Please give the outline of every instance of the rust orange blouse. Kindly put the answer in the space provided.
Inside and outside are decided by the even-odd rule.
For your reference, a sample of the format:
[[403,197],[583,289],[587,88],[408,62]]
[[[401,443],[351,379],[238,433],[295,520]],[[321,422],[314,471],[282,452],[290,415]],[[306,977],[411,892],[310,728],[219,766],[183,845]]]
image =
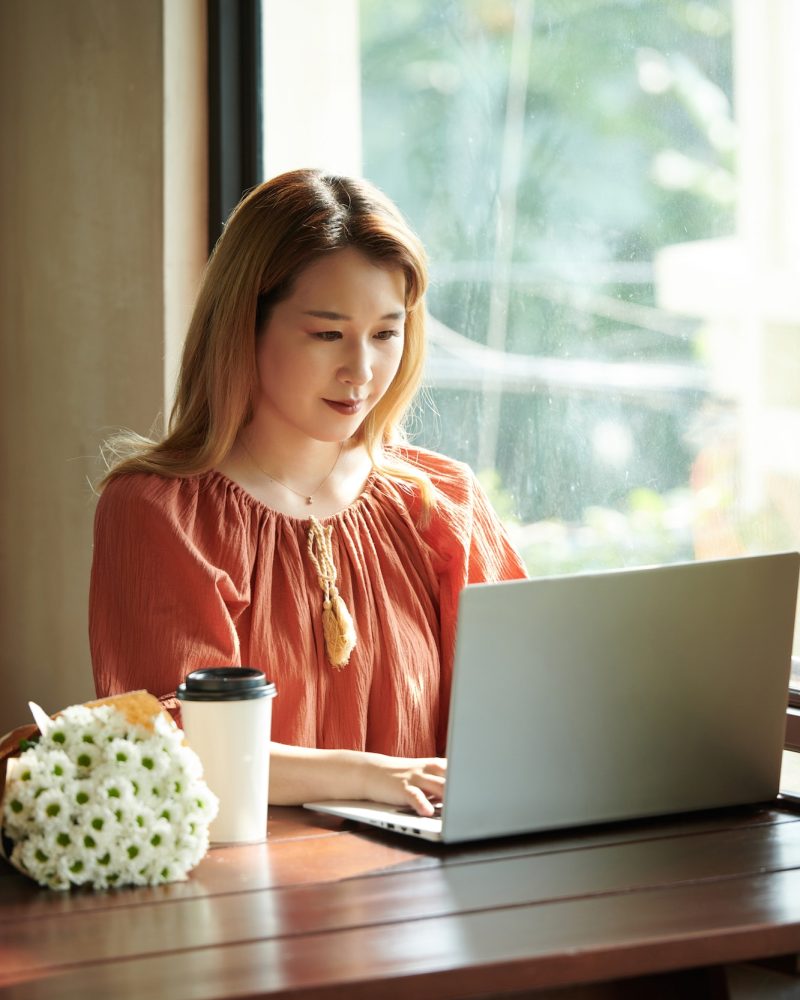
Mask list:
[[333,526],[332,545],[340,592],[353,617],[358,641],[347,665],[337,671],[327,660],[322,632],[322,593],[306,549],[309,522],[273,511],[219,472],[181,479],[134,473],[112,480],[102,494],[96,512],[89,623],[93,669],[98,697],[145,687],[176,712],[175,689],[189,671],[207,666],[244,665],[260,668],[277,684],[272,738],[279,742],[322,748],[350,748],[404,756],[444,754],[458,596],[466,583],[522,578],[526,570],[468,466],[425,450],[407,447],[399,453],[430,476],[439,500],[425,529],[417,526],[421,506],[418,489],[373,470],[362,493],[348,508],[322,521]]

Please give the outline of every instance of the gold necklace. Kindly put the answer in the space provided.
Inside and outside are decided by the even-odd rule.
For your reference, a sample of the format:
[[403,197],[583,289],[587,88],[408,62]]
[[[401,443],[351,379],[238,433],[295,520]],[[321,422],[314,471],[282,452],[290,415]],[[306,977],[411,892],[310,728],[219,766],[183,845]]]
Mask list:
[[337,457],[328,473],[312,492],[310,495],[296,490],[269,473],[259,464],[246,444],[241,434],[239,439],[245,451],[254,465],[264,476],[280,485],[287,490],[304,499],[307,505],[312,505],[314,501],[314,494],[318,493],[333,473],[337,465],[343,451],[344,441],[341,442]]

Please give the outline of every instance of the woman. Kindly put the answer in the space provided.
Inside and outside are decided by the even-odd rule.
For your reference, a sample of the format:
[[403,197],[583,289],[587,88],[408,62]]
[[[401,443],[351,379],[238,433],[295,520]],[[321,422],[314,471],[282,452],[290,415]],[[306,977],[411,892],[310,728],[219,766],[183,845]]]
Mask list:
[[260,667],[276,685],[269,801],[285,805],[326,798],[365,798],[410,806],[427,816],[442,793],[446,771],[444,753],[458,592],[469,582],[522,577],[525,570],[467,466],[404,443],[399,427],[419,385],[423,366],[425,266],[423,248],[390,201],[368,183],[301,169],[256,187],[235,209],[210,259],[188,333],[169,432],[161,442],[131,441],[105,478],[96,516],[90,607],[90,638],[97,695],[145,687],[176,714],[175,688],[189,671],[206,666],[238,664]]

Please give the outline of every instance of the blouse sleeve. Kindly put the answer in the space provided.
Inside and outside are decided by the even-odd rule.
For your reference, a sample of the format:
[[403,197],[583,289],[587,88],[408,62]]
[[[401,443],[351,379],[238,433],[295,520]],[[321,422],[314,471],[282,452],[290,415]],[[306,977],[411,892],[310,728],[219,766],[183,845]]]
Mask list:
[[[95,514],[94,547],[89,606],[89,636],[96,691],[99,697],[142,688],[154,693],[173,714],[177,714],[176,687],[191,670],[214,665],[238,665],[240,661],[239,641],[231,613],[245,602],[228,571],[221,569],[215,556],[215,540],[223,526],[209,525],[198,507],[198,490],[185,487],[187,481],[167,480],[155,476],[131,475],[112,480],[102,494]],[[236,551],[230,540],[226,551]]]
[[437,736],[437,747],[440,754],[445,752],[459,595],[467,584],[523,579],[527,576],[525,565],[513,545],[506,529],[493,509],[483,488],[468,466],[448,460],[444,466],[440,456],[426,454],[426,464],[437,463],[426,470],[437,488],[438,501],[427,534],[439,562],[440,598],[440,629],[441,643],[440,718]]
[[527,572],[524,563],[511,542],[507,530],[492,507],[484,490],[477,478],[471,475],[472,501],[472,520],[469,538],[469,551],[466,583],[494,582],[526,578]]

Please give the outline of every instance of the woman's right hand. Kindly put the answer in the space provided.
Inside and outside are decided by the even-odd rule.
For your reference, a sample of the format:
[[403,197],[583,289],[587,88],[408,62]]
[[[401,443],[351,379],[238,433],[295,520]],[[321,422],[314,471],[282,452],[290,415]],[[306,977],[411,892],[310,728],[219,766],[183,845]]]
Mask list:
[[408,806],[423,816],[433,816],[435,811],[433,803],[442,801],[446,781],[447,761],[443,758],[398,758],[370,753],[364,753],[364,780],[363,799],[395,805]]

